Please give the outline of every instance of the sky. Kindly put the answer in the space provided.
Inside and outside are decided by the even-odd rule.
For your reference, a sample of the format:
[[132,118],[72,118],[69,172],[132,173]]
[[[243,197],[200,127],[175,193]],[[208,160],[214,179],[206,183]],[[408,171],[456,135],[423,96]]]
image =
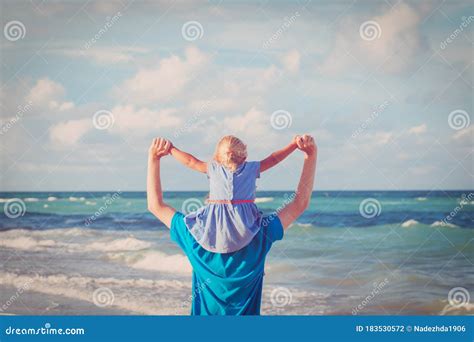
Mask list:
[[[54,191],[145,190],[147,150],[153,137],[167,137],[178,147],[204,160],[210,160],[216,143],[224,134],[235,134],[248,145],[249,160],[259,160],[289,143],[294,135],[306,133],[314,136],[318,146],[317,190],[345,190],[474,189],[473,74],[474,6],[468,1],[239,1],[2,1],[0,18],[4,33],[1,37],[0,139],[1,191]],[[296,186],[303,161],[303,154],[296,150],[288,159],[262,175],[257,190],[288,190]],[[164,190],[206,190],[208,185],[206,177],[184,167],[168,156],[161,162]]]

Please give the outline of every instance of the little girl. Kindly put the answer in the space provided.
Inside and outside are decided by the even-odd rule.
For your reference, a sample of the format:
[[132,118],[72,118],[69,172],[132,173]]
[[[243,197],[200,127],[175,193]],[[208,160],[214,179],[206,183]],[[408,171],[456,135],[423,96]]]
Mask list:
[[273,153],[262,161],[247,162],[247,147],[239,138],[232,136],[224,136],[217,145],[213,159],[210,163],[203,162],[191,155],[172,146],[170,151],[172,156],[184,165],[194,170],[207,174],[210,184],[209,198],[206,205],[198,210],[185,216],[185,223],[190,232],[199,244],[208,251],[218,253],[230,253],[238,250],[246,246],[260,229],[262,218],[262,214],[255,205],[256,191],[256,179],[260,177],[260,173],[267,170],[281,162],[297,148],[296,141],[298,137],[294,138],[292,142],[283,149]]

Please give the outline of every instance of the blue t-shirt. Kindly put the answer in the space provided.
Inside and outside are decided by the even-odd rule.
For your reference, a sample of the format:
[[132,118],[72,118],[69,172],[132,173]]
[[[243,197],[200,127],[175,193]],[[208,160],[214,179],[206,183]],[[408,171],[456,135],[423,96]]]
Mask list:
[[178,212],[173,217],[170,231],[171,239],[179,245],[187,256],[193,268],[192,287],[192,315],[259,315],[263,282],[265,257],[274,242],[283,238],[283,228],[279,219],[276,215],[265,217],[262,222],[262,227],[247,246],[235,252],[222,254],[209,252],[198,244],[185,225],[183,214]]

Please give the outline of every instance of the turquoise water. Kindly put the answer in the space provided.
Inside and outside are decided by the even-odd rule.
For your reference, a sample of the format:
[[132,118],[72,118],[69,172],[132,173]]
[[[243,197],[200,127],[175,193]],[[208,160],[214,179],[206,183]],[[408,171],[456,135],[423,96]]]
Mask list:
[[[268,257],[263,302],[263,314],[472,314],[471,304],[455,305],[447,299],[453,289],[465,297],[474,287],[473,258],[474,198],[473,191],[358,192],[315,192],[309,208],[285,234],[284,239],[274,245]],[[35,312],[81,314],[78,303],[94,302],[94,292],[105,287],[113,293],[113,302],[105,306],[92,305],[92,313],[107,309],[126,314],[187,314],[189,309],[190,269],[186,259],[170,240],[168,230],[146,211],[145,192],[88,192],[76,193],[52,193],[0,193],[4,211],[0,219],[0,285],[8,294],[28,283],[27,296],[9,306],[6,311],[28,313],[25,305]],[[179,210],[193,210],[205,200],[205,192],[174,192],[165,194],[166,201]],[[269,214],[285,205],[292,192],[260,192],[256,203],[263,212]],[[46,310],[35,295],[51,298]]]

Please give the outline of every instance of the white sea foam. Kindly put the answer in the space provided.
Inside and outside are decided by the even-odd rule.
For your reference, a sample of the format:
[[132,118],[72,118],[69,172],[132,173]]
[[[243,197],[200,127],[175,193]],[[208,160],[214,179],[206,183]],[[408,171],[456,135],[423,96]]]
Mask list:
[[83,246],[84,250],[93,251],[113,252],[114,251],[136,251],[146,249],[153,245],[149,242],[144,241],[131,237],[127,237],[127,238],[111,240],[112,241],[106,241],[94,242]]
[[448,315],[446,314],[453,315],[471,315],[474,310],[474,304],[468,303],[459,306],[454,306],[447,304],[445,306],[439,313],[439,315]]
[[9,283],[13,283],[19,280],[29,281],[33,282],[37,280],[44,281],[52,285],[67,285],[71,283],[77,285],[86,285],[92,282],[98,285],[111,285],[128,287],[133,286],[141,287],[150,289],[159,286],[171,287],[175,289],[190,288],[190,284],[186,282],[175,280],[134,279],[119,279],[111,277],[88,277],[77,273],[68,275],[64,274],[46,275],[33,274],[27,275],[20,275],[8,272],[4,273],[0,272],[0,283],[4,284]]
[[255,199],[255,203],[262,203],[271,202],[275,199],[272,197],[260,197]]
[[418,201],[425,201],[428,199],[425,197],[419,197],[415,199]]
[[191,281],[184,282],[176,280],[123,279],[110,278],[96,278],[80,275],[66,275],[62,274],[52,275],[20,275],[13,273],[0,273],[0,284],[20,288],[27,288],[27,290],[46,294],[61,296],[86,301],[93,303],[94,291],[99,288],[106,287],[113,295],[108,307],[122,309],[142,314],[186,314],[188,307],[181,305],[190,292]]
[[115,223],[123,223],[125,224],[138,222],[141,220],[135,219],[117,219],[117,218],[112,221]]
[[24,237],[10,238],[4,238],[0,239],[0,246],[6,248],[21,250],[37,251],[44,250],[60,246],[62,244],[50,239],[39,239],[31,237],[23,236]]
[[442,227],[453,228],[457,228],[458,226],[454,224],[448,223],[446,223],[442,221],[436,221],[431,224],[431,227]]
[[26,202],[38,202],[39,200],[38,198],[30,197],[22,199]]
[[170,255],[156,251],[147,251],[140,253],[109,253],[108,255],[109,259],[121,262],[133,268],[140,269],[178,274],[190,274],[192,269],[187,258],[181,254],[174,254]]
[[408,220],[402,223],[401,226],[402,227],[406,228],[416,226],[414,225],[418,225],[421,224],[417,221],[413,219],[409,219],[411,220]]
[[63,236],[85,237],[96,236],[100,234],[101,233],[97,231],[92,229],[80,228],[60,228],[56,229],[50,229],[38,232],[44,235]]
[[80,198],[72,196],[70,196],[69,199],[69,201],[74,202],[80,201],[84,201],[85,199],[85,197],[80,197]]
[[291,228],[295,227],[300,228],[307,228],[313,225],[309,224],[294,222],[292,223],[291,223],[289,227]]
[[261,313],[265,315],[278,315],[284,310],[284,315],[323,315],[328,313],[326,312],[332,308],[328,304],[329,294],[315,291],[307,291],[291,287],[290,288],[277,286],[264,286]]
[[[7,248],[20,250],[41,251],[61,248],[65,252],[73,253],[89,251],[98,252],[126,252],[143,250],[151,247],[152,243],[131,237],[111,239],[110,237],[101,238],[96,231],[87,229],[73,228],[68,229],[59,229],[40,231],[34,231],[19,229],[11,230],[0,233],[0,246]],[[100,239],[91,242],[87,242],[83,240],[77,240],[80,238],[90,238],[95,236]],[[71,237],[77,238],[71,241]]]
[[43,237],[52,238],[59,238],[65,236],[94,236],[99,233],[95,230],[82,228],[59,228],[55,229],[39,230],[33,230],[25,229],[17,228],[19,229],[14,229],[0,232],[0,239],[7,237],[20,237],[24,236],[29,237],[34,237],[45,238]]
[[51,196],[47,198],[47,201],[56,201],[57,199],[57,197]]
[[92,201],[86,201],[85,204],[88,205],[93,205],[91,206],[98,204],[96,202]]

